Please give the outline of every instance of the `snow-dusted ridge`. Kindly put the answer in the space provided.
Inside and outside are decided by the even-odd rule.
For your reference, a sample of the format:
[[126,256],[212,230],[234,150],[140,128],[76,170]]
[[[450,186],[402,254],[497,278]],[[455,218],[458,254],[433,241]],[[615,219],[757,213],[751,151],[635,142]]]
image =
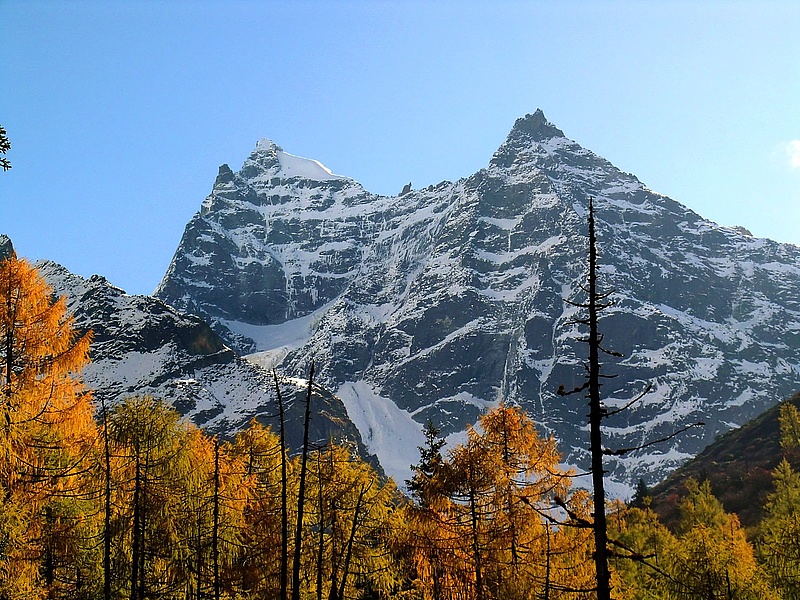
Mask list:
[[265,138],[258,141],[256,148],[256,152],[260,151],[267,152],[274,152],[280,165],[280,170],[279,175],[287,178],[296,177],[306,179],[319,181],[336,180],[345,180],[349,178],[331,173],[333,172],[317,160],[305,158],[284,152],[277,144],[271,140]]
[[239,353],[261,352],[262,362],[301,377],[311,356],[317,362],[319,381],[338,394],[369,447],[401,481],[428,418],[451,437],[475,420],[485,408],[501,400],[522,404],[544,431],[558,436],[567,463],[581,465],[586,453],[583,399],[558,397],[555,390],[580,383],[585,350],[565,297],[576,299],[586,269],[586,202],[595,198],[603,286],[615,289],[614,303],[601,324],[607,344],[626,355],[605,368],[619,375],[602,389],[610,405],[621,405],[651,382],[654,390],[631,410],[608,423],[609,446],[636,445],[701,419],[708,424],[665,447],[652,447],[611,464],[611,477],[622,490],[642,476],[651,484],[729,427],[739,424],[800,387],[800,247],[753,238],[741,229],[720,227],[641,183],[570,139],[538,112],[520,119],[484,169],[469,177],[390,198],[369,193],[353,180],[336,176],[314,161],[293,158],[272,142],[260,142],[238,173],[222,167],[211,193],[189,225],[156,295],[171,305],[203,317]]
[[[95,398],[113,403],[133,394],[150,394],[171,402],[181,414],[212,432],[230,436],[256,418],[273,427],[277,427],[274,382],[271,374],[236,355],[202,320],[169,307],[156,298],[128,295],[98,275],[85,280],[55,263],[44,261],[35,265],[58,295],[64,295],[78,330],[92,330],[91,362],[82,372],[83,380]],[[332,438],[353,444],[368,456],[357,431],[347,420],[344,406],[332,394],[314,395],[316,409],[311,438],[323,443]],[[302,440],[303,399],[306,392],[306,381],[297,378],[281,377],[281,383],[287,403],[287,437],[291,446],[298,449]]]

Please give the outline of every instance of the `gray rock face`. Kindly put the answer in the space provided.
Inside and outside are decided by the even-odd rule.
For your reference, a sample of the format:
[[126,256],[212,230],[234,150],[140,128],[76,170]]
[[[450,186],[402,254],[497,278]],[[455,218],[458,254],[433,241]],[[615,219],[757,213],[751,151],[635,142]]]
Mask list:
[[171,305],[206,317],[233,347],[244,352],[256,350],[255,340],[239,332],[238,324],[262,326],[279,324],[308,314],[336,298],[343,292],[359,267],[363,247],[369,244],[378,225],[369,218],[368,209],[375,198],[354,181],[331,174],[318,163],[287,154],[272,142],[263,139],[238,173],[233,173],[226,164],[221,167],[212,192],[187,227],[175,257],[155,295]]
[[13,245],[11,239],[6,235],[0,233],[0,260],[11,256],[14,251]]
[[[86,279],[71,273],[59,264],[45,261],[36,265],[56,294],[66,296],[68,310],[74,315],[76,328],[82,331],[92,330],[91,362],[81,375],[96,399],[112,404],[129,395],[148,394],[167,400],[182,414],[212,433],[231,434],[244,427],[255,417],[277,431],[279,425],[274,382],[272,375],[235,354],[207,324],[198,317],[180,313],[156,298],[128,295],[98,275]],[[313,399],[315,417],[312,421],[311,440],[323,443],[331,439],[351,443],[367,456],[358,432],[348,421],[342,402],[323,389],[317,389]],[[280,383],[286,404],[287,440],[292,448],[300,448],[302,443],[304,404],[307,383],[303,379],[282,377]]]
[[207,318],[228,342],[244,352],[256,351],[286,372],[299,375],[312,355],[320,368],[320,380],[341,398],[368,447],[398,479],[404,479],[422,441],[421,426],[428,418],[454,436],[491,404],[504,400],[522,405],[545,431],[558,437],[567,463],[586,465],[586,400],[555,394],[561,384],[570,389],[582,383],[586,350],[574,308],[563,299],[581,301],[587,254],[586,215],[589,197],[595,200],[601,266],[601,285],[614,292],[601,324],[606,346],[625,354],[619,361],[608,356],[603,394],[610,409],[625,404],[649,384],[654,389],[630,409],[607,421],[608,447],[636,446],[701,420],[707,423],[664,445],[654,446],[610,462],[610,477],[621,495],[640,477],[652,483],[714,439],[800,387],[800,249],[713,224],[568,139],[538,111],[519,120],[486,168],[470,177],[393,197],[371,195],[354,182],[290,159],[274,144],[262,142],[237,174],[224,167],[200,212],[192,219],[157,294],[168,303]]

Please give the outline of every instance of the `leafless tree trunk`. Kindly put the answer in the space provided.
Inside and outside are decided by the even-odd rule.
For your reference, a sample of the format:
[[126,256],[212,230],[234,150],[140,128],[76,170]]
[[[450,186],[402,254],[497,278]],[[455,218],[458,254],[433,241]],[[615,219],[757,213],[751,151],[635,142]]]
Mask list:
[[302,534],[304,511],[305,488],[306,482],[307,462],[309,442],[309,429],[311,412],[310,407],[315,366],[312,360],[309,375],[305,412],[303,445],[302,450],[297,509],[297,521],[295,530],[294,547],[294,556],[292,586],[292,600],[300,600],[300,570]]

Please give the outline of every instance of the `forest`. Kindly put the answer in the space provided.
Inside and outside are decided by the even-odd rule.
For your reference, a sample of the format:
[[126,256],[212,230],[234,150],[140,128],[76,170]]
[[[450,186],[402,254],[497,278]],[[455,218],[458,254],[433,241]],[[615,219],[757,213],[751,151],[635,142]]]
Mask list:
[[[347,447],[333,442],[291,454],[281,433],[254,421],[228,441],[214,437],[188,422],[161,399],[135,395],[111,406],[95,402],[81,380],[80,371],[88,362],[92,333],[77,333],[65,307],[30,263],[13,255],[0,263],[0,354],[3,375],[0,456],[0,599],[229,599],[332,600],[386,598],[432,600],[597,599],[593,494],[574,483],[580,474],[562,469],[555,439],[543,437],[532,420],[517,407],[499,404],[468,429],[463,442],[447,450],[433,423],[425,427],[426,441],[405,494]],[[800,476],[785,460],[776,469],[761,523],[746,532],[735,514],[727,514],[705,481],[689,481],[675,526],[663,526],[643,492],[627,505],[617,501],[605,503],[611,595],[615,599],[800,599]],[[782,446],[788,454],[800,444],[800,413],[787,403],[781,409]],[[278,406],[282,406],[279,378],[275,377]],[[314,400],[309,384],[307,415]]]

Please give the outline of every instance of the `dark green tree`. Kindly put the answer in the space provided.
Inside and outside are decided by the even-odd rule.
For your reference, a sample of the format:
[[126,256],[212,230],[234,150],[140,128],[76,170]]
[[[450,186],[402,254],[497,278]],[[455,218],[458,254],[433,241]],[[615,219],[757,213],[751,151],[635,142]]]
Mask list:
[[[11,148],[11,144],[8,138],[6,130],[0,125],[0,154],[5,155]],[[4,171],[11,169],[11,164],[9,160],[4,156],[0,156],[0,165]]]
[[440,438],[440,429],[438,429],[429,418],[423,431],[425,438],[425,445],[417,447],[420,453],[420,463],[411,466],[413,473],[412,478],[406,481],[409,491],[422,508],[428,508],[431,495],[436,493],[436,476],[443,463],[441,450],[446,443],[444,439]]
[[651,498],[651,493],[649,488],[643,479],[640,478],[638,482],[633,496],[630,501],[629,506],[637,508],[644,508],[649,502],[649,498]]

